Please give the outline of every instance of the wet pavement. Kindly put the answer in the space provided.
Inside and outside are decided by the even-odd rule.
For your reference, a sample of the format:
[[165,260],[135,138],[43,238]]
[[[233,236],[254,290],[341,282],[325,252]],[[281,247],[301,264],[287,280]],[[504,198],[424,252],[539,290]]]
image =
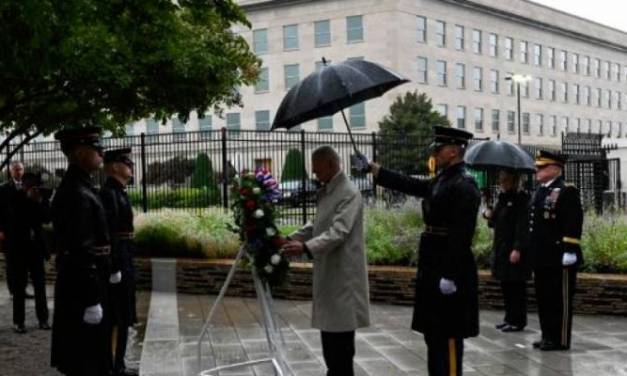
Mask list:
[[[627,317],[576,316],[574,322],[573,347],[569,352],[542,352],[531,348],[531,343],[539,337],[537,316],[534,312],[529,315],[530,324],[524,332],[504,334],[494,328],[494,324],[501,321],[502,311],[481,311],[481,336],[465,341],[464,376],[520,375],[540,376],[627,376]],[[189,376],[198,374],[197,351],[197,338],[215,296],[175,295],[173,262],[162,261],[153,264],[153,292],[140,292],[138,298],[138,312],[143,325],[139,326],[128,353],[129,365],[140,363],[141,374],[147,376]],[[371,309],[372,327],[357,332],[355,366],[357,376],[389,376],[426,375],[426,349],[421,335],[408,329],[412,311],[410,307],[373,304]],[[261,314],[255,299],[227,298],[217,311],[213,329],[215,358],[211,358],[208,341],[203,346],[203,368],[266,357],[267,349],[264,330],[261,326]],[[60,376],[57,372],[49,367],[50,332],[36,329],[33,300],[27,300],[27,335],[17,335],[11,329],[11,301],[4,285],[0,284],[0,374],[8,376]],[[311,306],[309,302],[275,300],[286,345],[288,362],[297,376],[320,376],[325,374],[318,331],[310,328],[310,314]],[[267,365],[220,372],[221,376],[256,376],[275,375]],[[49,285],[49,305],[52,309],[52,289]]]

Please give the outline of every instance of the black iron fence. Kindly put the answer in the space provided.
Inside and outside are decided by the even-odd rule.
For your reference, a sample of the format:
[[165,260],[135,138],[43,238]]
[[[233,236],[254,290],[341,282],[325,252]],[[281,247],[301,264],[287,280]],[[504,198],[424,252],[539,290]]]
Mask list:
[[[293,131],[275,132],[219,129],[210,131],[126,136],[122,138],[103,138],[105,148],[131,147],[135,162],[134,181],[129,187],[129,195],[136,209],[144,212],[169,208],[198,211],[208,207],[228,208],[230,201],[230,183],[238,174],[261,167],[268,168],[281,183],[283,195],[279,202],[281,222],[295,224],[302,223],[311,218],[314,211],[316,185],[312,175],[310,157],[313,150],[322,145],[331,145],[340,155],[344,169],[368,201],[383,201],[388,204],[402,203],[406,198],[394,192],[377,188],[370,175],[363,175],[351,169],[351,157],[354,153],[348,134],[340,133]],[[354,135],[358,149],[369,157],[392,169],[416,176],[427,175],[426,138],[416,137],[390,138],[370,133]],[[616,193],[612,203],[623,205],[617,160],[607,160],[604,155],[593,160],[576,160],[567,166],[566,175],[582,188],[584,201],[598,207],[599,197],[608,196],[603,188],[612,187]],[[67,167],[67,163],[56,141],[27,143],[13,158],[24,162],[26,169],[41,174],[45,185],[55,189]],[[481,184],[489,189],[495,185],[494,178],[476,174]],[[609,183],[599,177],[600,163],[604,166]],[[536,148],[532,146],[524,146],[532,155]],[[96,178],[100,182],[105,178],[101,175]],[[528,183],[532,184],[531,176]]]

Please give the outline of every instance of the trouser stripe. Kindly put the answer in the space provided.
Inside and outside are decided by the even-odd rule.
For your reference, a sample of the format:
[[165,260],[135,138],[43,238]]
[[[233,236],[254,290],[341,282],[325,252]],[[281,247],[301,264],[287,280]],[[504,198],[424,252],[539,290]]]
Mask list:
[[454,338],[450,338],[449,341],[449,375],[452,376],[456,376],[457,374],[457,364],[456,345],[456,341]]
[[562,324],[561,343],[563,346],[567,346],[568,329],[569,311],[569,276],[569,272],[568,268],[564,268],[563,273],[563,289],[562,293],[563,303]]

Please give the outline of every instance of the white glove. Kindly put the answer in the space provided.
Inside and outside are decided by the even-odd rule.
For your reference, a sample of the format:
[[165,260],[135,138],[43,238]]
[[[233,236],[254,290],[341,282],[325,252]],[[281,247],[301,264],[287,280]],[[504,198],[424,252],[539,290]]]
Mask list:
[[369,173],[372,169],[370,165],[370,162],[366,156],[360,153],[355,154],[357,155],[352,155],[351,158],[352,163],[355,170],[359,172],[365,173]]
[[122,274],[121,271],[118,271],[118,272],[111,274],[109,279],[109,283],[112,284],[116,284],[120,283],[122,278]]
[[575,264],[577,261],[577,255],[574,253],[568,252],[566,252],[563,254],[562,261],[563,266],[569,266]]
[[445,278],[441,278],[439,283],[439,287],[442,294],[447,295],[454,294],[457,290],[456,286],[454,282],[454,281]]
[[86,308],[84,314],[83,319],[85,323],[92,325],[96,325],[100,323],[103,317],[103,313],[102,306],[99,304],[92,306]]

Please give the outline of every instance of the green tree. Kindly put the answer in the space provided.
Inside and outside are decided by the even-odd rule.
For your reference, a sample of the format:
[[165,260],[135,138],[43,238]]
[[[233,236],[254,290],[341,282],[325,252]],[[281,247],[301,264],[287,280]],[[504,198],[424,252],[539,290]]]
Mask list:
[[211,160],[206,153],[199,153],[197,156],[194,167],[194,171],[191,178],[191,187],[196,188],[212,187],[216,185],[216,181],[213,169]]
[[426,149],[433,135],[432,126],[436,125],[445,126],[451,126],[446,117],[434,110],[430,99],[425,94],[414,91],[398,97],[390,107],[390,112],[379,123],[378,160],[385,166],[409,174],[423,174],[427,172],[428,153]]
[[164,121],[173,116],[186,120],[191,110],[203,113],[210,109],[220,112],[220,107],[241,104],[241,97],[233,87],[253,84],[258,76],[260,61],[250,49],[244,38],[233,31],[239,24],[251,27],[242,10],[231,0],[128,1],[110,0],[5,0],[0,3],[0,131],[7,136],[0,149],[3,156],[6,145],[20,135],[22,145],[41,133],[48,134],[64,127],[100,125],[116,134],[122,134],[126,123],[150,117]]
[[290,149],[287,154],[285,160],[283,167],[281,179],[282,182],[293,180],[302,180],[303,176],[308,179],[308,174],[303,163],[303,157],[301,151],[297,149]]

